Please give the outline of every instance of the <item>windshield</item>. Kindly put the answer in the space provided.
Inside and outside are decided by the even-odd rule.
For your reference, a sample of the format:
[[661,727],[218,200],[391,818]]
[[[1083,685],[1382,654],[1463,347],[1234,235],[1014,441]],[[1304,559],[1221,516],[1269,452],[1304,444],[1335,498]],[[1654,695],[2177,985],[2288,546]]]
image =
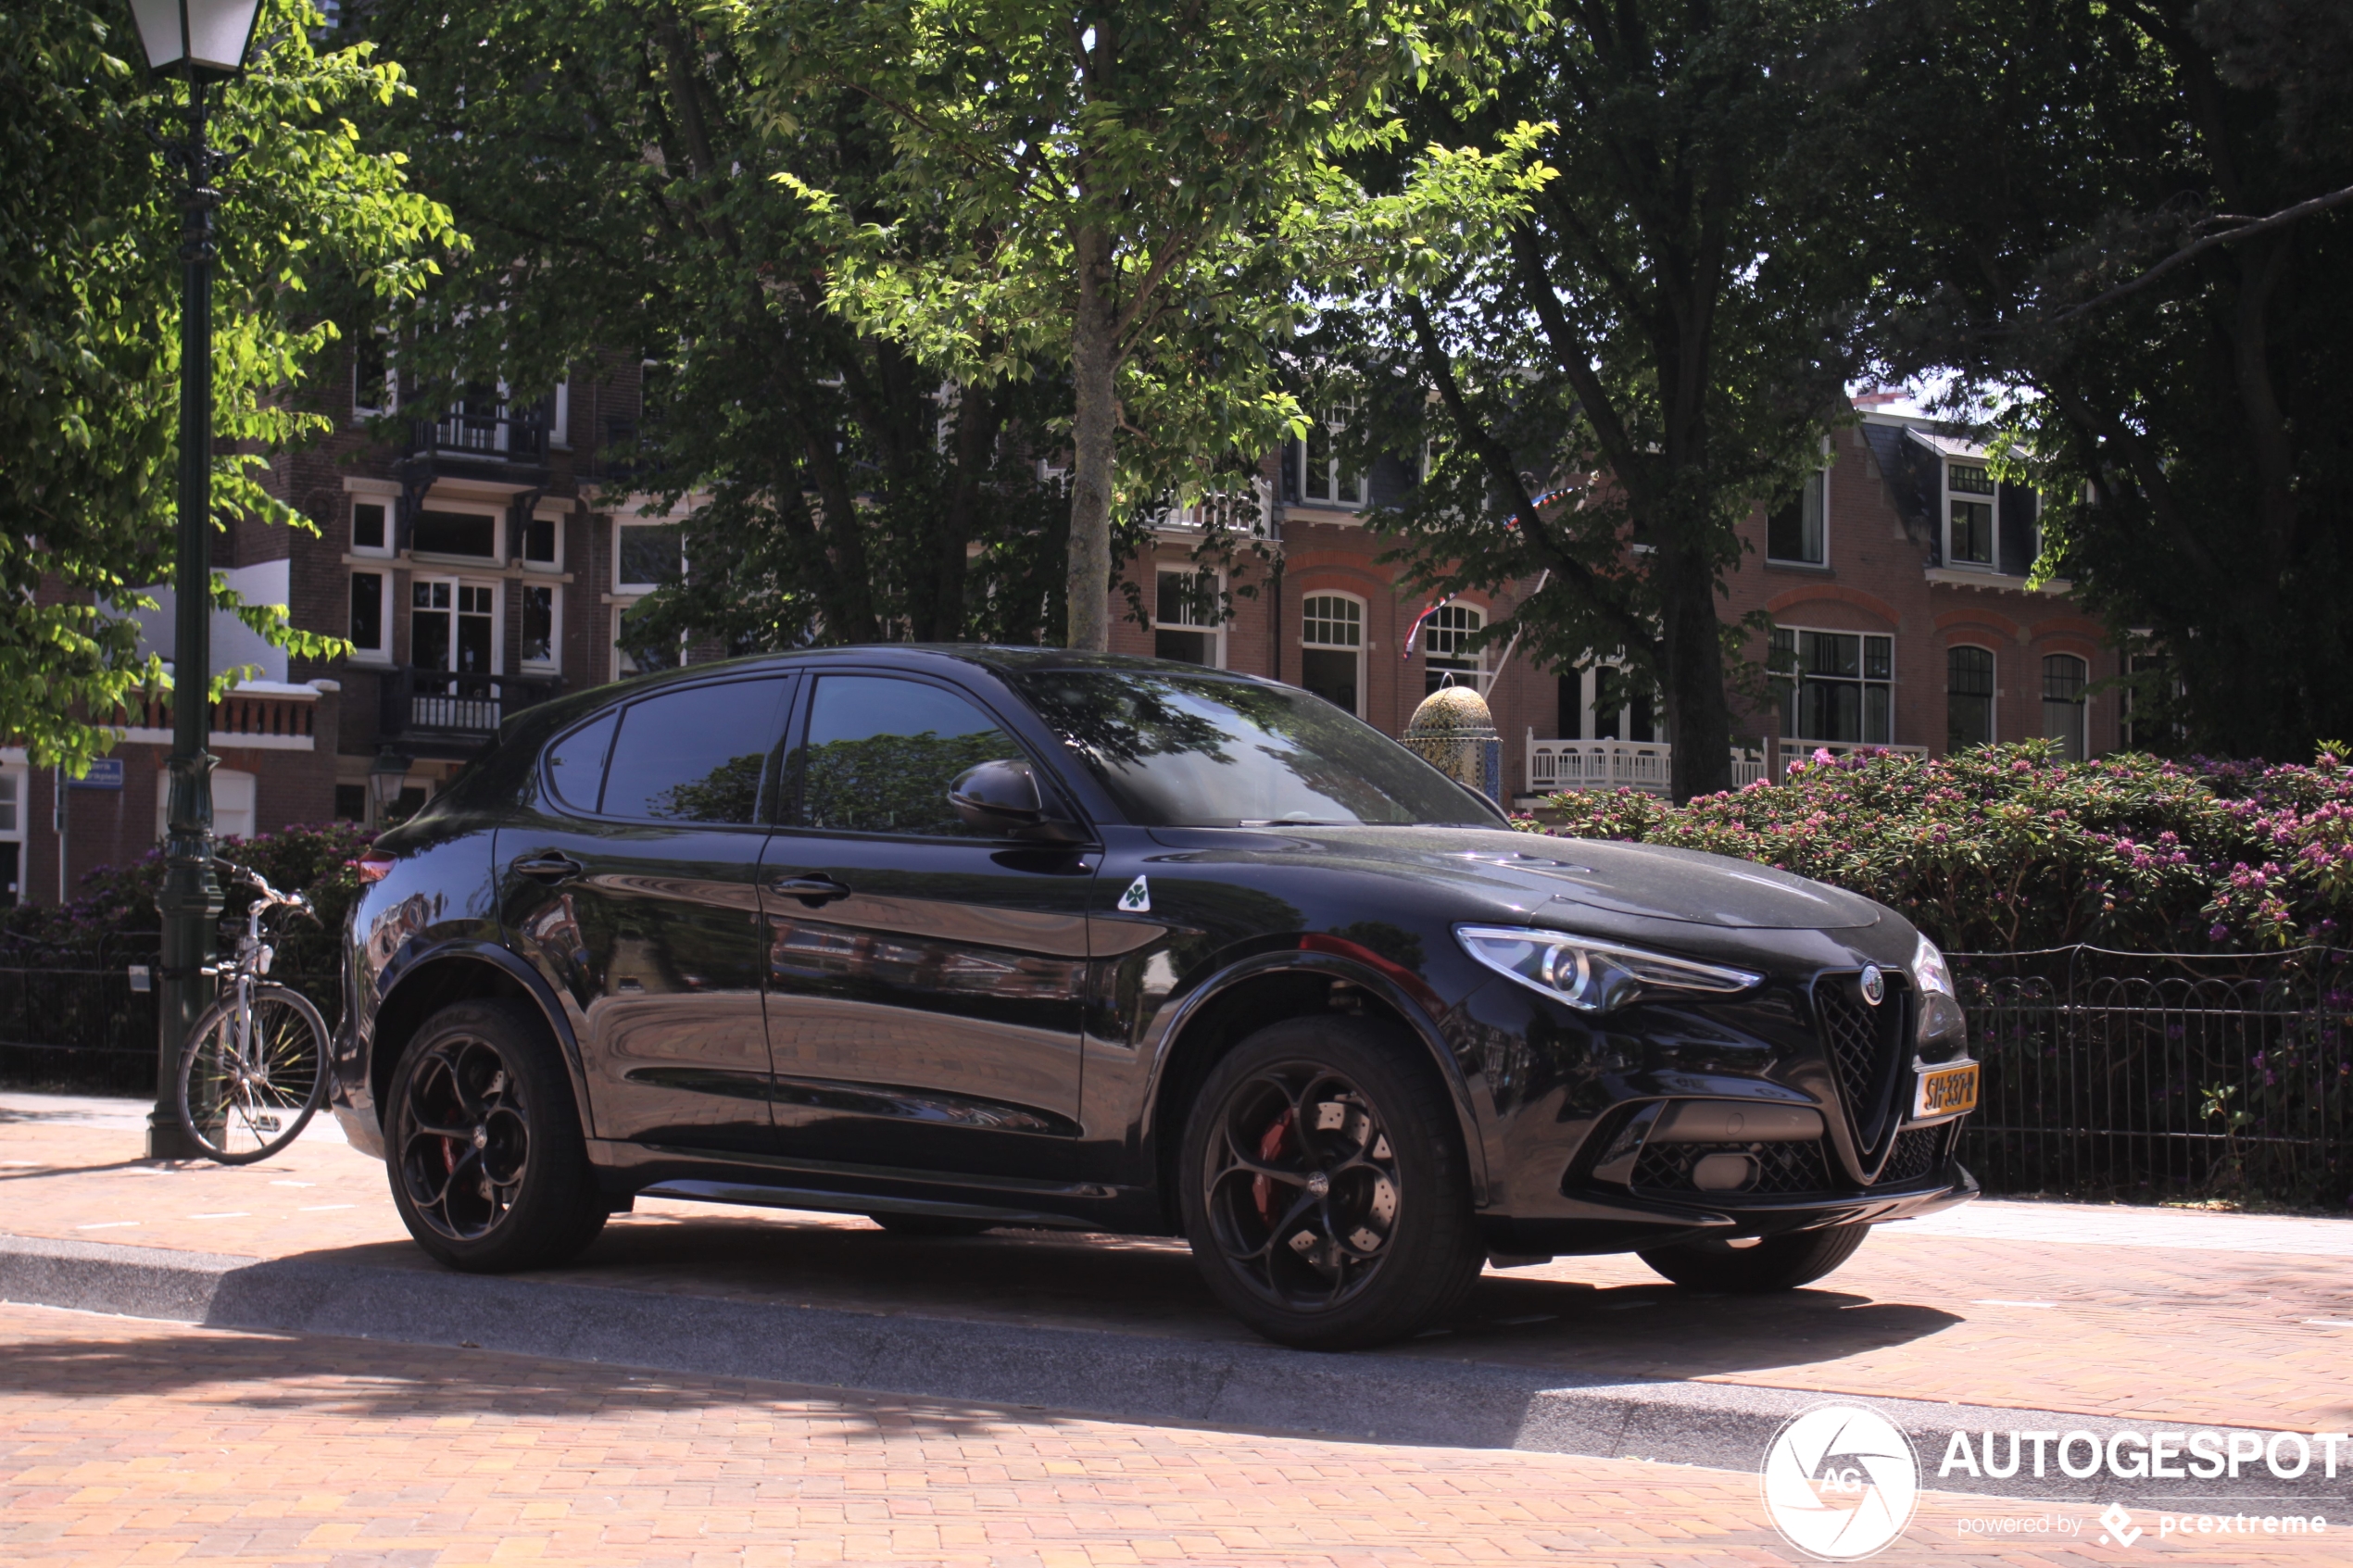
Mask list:
[[1015,675],[1014,684],[1112,793],[1131,822],[1147,826],[1500,824],[1500,814],[1409,751],[1324,700],[1300,690],[1159,671],[1048,670]]

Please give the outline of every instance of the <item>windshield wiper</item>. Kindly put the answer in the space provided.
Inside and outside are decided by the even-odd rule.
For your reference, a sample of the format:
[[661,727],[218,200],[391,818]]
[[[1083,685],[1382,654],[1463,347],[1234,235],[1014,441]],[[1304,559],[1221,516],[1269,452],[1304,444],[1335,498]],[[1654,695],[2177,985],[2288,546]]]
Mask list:
[[1288,817],[1281,819],[1241,820],[1236,825],[1246,828],[1305,826],[1348,826],[1361,824],[1341,821]]

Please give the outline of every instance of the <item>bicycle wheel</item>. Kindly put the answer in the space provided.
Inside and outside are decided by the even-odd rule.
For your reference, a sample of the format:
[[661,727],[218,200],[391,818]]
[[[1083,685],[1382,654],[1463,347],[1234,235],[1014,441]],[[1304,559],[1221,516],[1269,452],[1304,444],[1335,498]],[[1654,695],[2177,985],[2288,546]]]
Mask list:
[[327,1032],[317,1009],[302,995],[281,985],[254,986],[247,1026],[242,1028],[234,997],[218,1001],[199,1018],[182,1049],[178,1075],[179,1112],[182,1125],[214,1160],[227,1164],[250,1164],[281,1150],[297,1136],[325,1098]]

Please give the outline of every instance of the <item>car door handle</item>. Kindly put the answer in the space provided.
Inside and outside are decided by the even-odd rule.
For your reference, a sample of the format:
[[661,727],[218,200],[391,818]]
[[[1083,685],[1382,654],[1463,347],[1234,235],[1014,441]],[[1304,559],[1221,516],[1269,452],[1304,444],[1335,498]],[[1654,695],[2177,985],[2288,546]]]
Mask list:
[[569,880],[580,874],[585,868],[582,863],[565,854],[551,852],[536,856],[522,858],[510,863],[510,871],[519,875],[550,884]]
[[813,908],[831,900],[849,897],[851,889],[830,876],[816,874],[784,877],[771,884],[770,891],[780,896],[796,897]]

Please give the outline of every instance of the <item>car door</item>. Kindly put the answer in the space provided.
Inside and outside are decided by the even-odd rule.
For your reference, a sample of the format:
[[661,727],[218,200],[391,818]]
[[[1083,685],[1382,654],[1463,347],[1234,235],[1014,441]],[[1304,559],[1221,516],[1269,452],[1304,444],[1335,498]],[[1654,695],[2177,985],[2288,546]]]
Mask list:
[[870,1165],[1006,1175],[1052,1175],[1065,1168],[1079,1107],[1082,1009],[1087,972],[1087,891],[1098,857],[1089,849],[1026,845],[985,834],[961,822],[946,797],[957,777],[983,760],[1035,761],[979,703],[951,685],[911,676],[844,671],[812,675],[787,770],[794,802],[768,854],[769,1024],[779,1148],[799,1155]]
[[535,809],[497,834],[502,921],[509,944],[560,988],[582,1043],[595,1136],[715,1149],[766,1148],[773,1130],[767,1102],[771,1075],[762,999],[765,947],[761,920],[761,859],[793,677],[772,675],[660,688],[584,722],[548,746]]

